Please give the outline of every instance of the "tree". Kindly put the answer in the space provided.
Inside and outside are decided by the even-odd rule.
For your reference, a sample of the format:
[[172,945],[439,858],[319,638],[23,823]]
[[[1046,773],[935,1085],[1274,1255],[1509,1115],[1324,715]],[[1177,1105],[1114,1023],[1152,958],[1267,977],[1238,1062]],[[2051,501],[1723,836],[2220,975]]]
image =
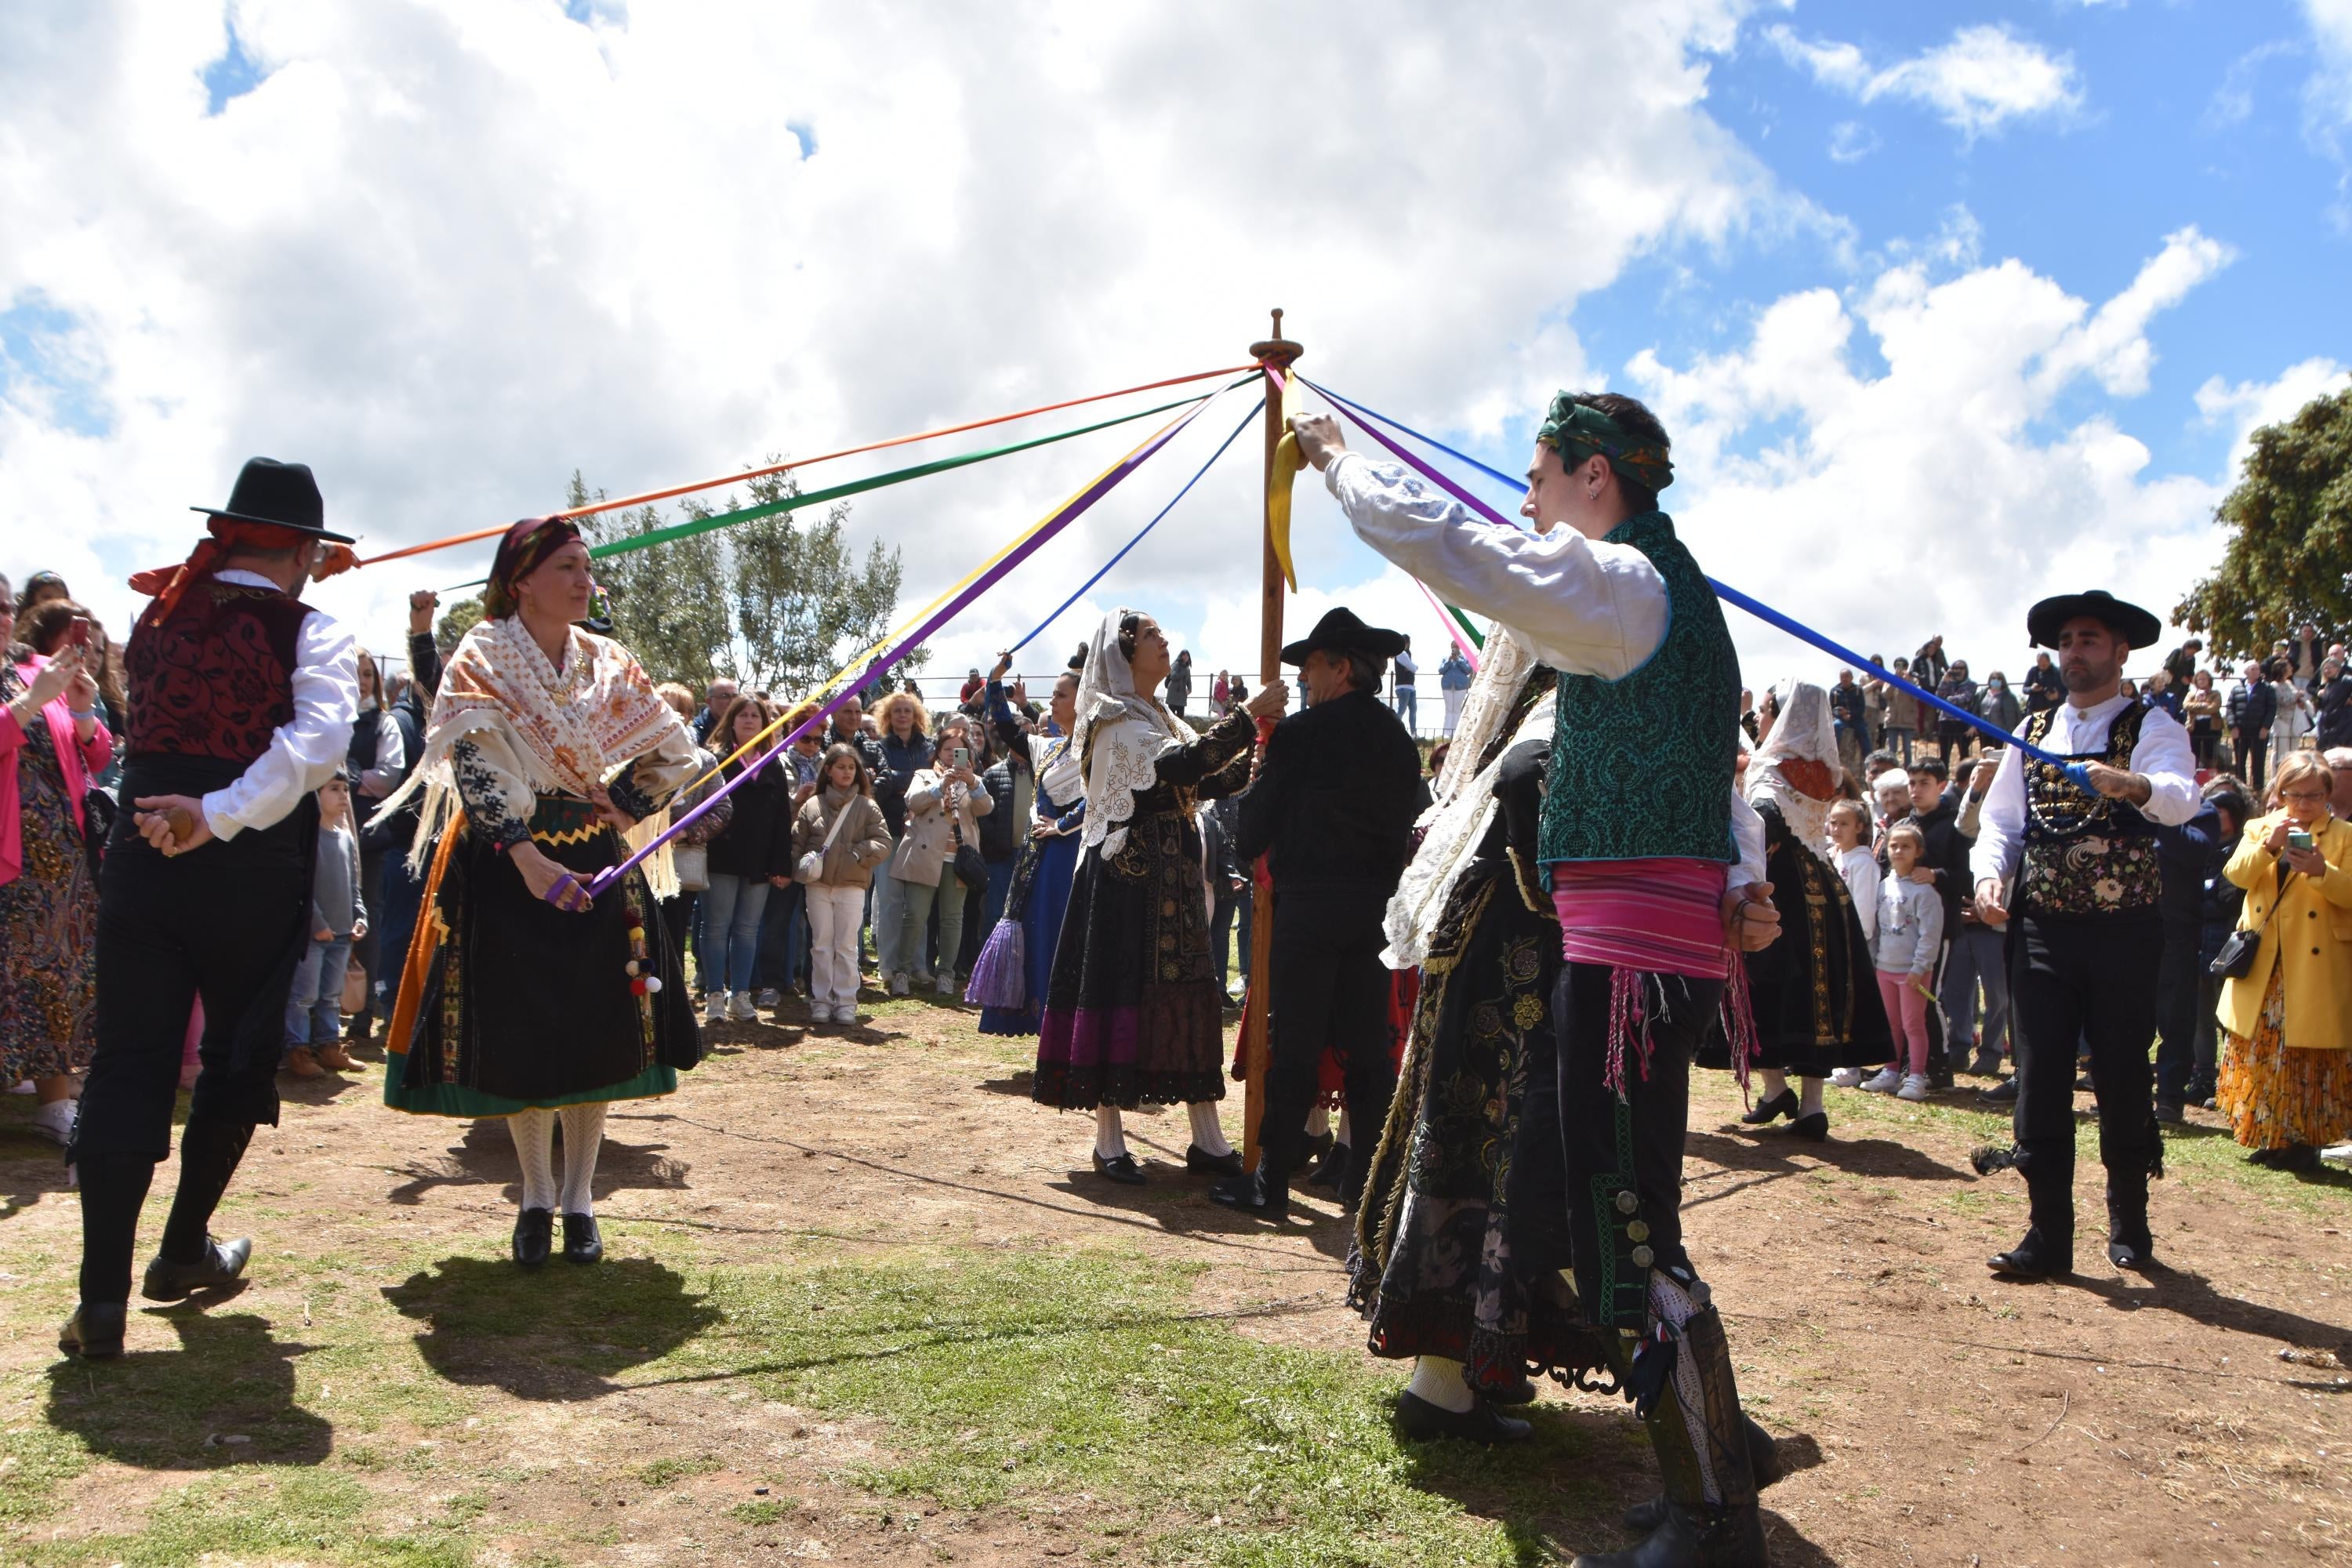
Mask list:
[[[714,676],[738,674],[728,635],[725,553],[718,532],[693,535],[646,549],[600,558],[593,568],[596,580],[606,591],[615,637],[657,680],[676,679],[700,693]],[[649,532],[667,523],[654,506],[631,510],[593,513],[579,520],[585,540],[593,546]],[[604,498],[601,489],[593,497],[576,469],[568,488],[567,508],[576,508]],[[709,509],[689,499],[682,508],[688,519],[709,515]]]
[[2174,620],[2204,636],[2213,652],[2234,659],[2260,656],[2276,637],[2291,636],[2305,624],[2319,627],[2323,641],[2342,639],[2352,617],[2352,390],[2313,400],[2290,419],[2255,430],[2242,480],[2216,510],[2216,518],[2231,530],[2222,563],[2213,574],[2196,584],[2174,612]]
[[452,603],[444,610],[436,627],[436,641],[438,650],[445,660],[452,655],[466,633],[484,618],[482,597],[478,595]]

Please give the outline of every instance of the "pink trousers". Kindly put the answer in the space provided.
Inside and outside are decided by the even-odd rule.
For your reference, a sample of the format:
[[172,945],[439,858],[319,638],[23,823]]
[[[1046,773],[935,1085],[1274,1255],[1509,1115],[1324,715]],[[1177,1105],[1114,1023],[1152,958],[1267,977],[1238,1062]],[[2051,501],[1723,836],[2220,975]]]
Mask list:
[[1925,1076],[1929,1050],[1927,999],[1915,984],[1911,973],[1880,970],[1875,973],[1895,1048],[1895,1062],[1910,1074]]

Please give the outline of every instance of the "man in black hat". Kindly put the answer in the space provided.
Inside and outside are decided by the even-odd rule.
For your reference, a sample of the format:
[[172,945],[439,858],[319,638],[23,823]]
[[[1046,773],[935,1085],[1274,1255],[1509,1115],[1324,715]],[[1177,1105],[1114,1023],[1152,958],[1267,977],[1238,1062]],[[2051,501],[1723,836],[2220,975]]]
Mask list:
[[[1349,1116],[1359,1137],[1372,1138],[1384,1123],[1395,1084],[1382,916],[1411,854],[1411,832],[1421,804],[1419,751],[1400,719],[1381,701],[1382,664],[1403,650],[1402,637],[1370,626],[1343,606],[1327,613],[1308,637],[1282,648],[1282,661],[1299,667],[1311,706],[1278,722],[1266,742],[1256,780],[1240,800],[1234,853],[1244,865],[1269,854],[1275,901],[1270,977],[1270,1052],[1257,1170],[1214,1184],[1213,1201],[1278,1221],[1286,1214],[1288,1176],[1302,1156],[1322,1054],[1330,1048],[1342,1068]],[[1361,1184],[1360,1163],[1342,1174],[1342,1201],[1352,1202]]]
[[173,1300],[235,1280],[250,1255],[250,1241],[214,1242],[207,1225],[258,1122],[277,1123],[276,1070],[292,971],[306,944],[318,825],[314,792],[343,761],[358,705],[353,638],[298,595],[350,540],[323,527],[321,498],[309,468],[257,458],[245,466],[225,510],[207,509],[209,535],[182,565],[133,576],[131,586],[155,598],[132,632],[124,661],[133,695],[121,795],[135,809],[118,817],[100,878],[97,1038],[68,1159],[79,1166],[84,1232],[79,1307],[60,1335],[60,1350],[95,1359],[121,1353],[138,1217],[156,1164],[168,1153],[182,1047],[194,1002],[203,1001],[205,1026],[173,1205],[142,1291],[150,1300]]
[[2162,628],[2150,612],[2097,591],[2042,600],[2028,615],[2031,639],[2056,649],[2067,702],[2027,718],[2016,733],[2027,743],[2084,763],[2087,790],[2058,767],[2005,749],[1984,805],[1972,862],[1979,913],[1994,921],[2010,916],[2012,1021],[2019,1089],[2013,1113],[2017,1166],[2029,1184],[2031,1226],[2020,1245],[1988,1260],[1996,1274],[2033,1279],[2071,1273],[2073,1262],[2074,1074],[2078,1042],[2089,1048],[2106,1174],[2110,1260],[2117,1268],[2144,1269],[2152,1262],[2147,1212],[2148,1179],[2161,1173],[2162,1147],[2151,1098],[2149,1051],[2157,1023],[2157,974],[2163,948],[2161,859],[2157,828],[2186,823],[2200,808],[2192,751],[2182,725],[2160,709],[2141,706],[2121,693],[2124,664],[2133,648],[2152,647]]

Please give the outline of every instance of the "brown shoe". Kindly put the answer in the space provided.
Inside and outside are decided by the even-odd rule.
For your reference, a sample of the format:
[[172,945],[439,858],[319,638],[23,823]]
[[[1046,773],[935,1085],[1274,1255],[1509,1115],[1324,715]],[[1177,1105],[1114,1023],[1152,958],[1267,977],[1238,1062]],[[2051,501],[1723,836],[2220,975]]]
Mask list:
[[326,1070],[320,1063],[312,1048],[307,1046],[297,1046],[287,1051],[281,1064],[281,1071],[299,1079],[314,1079],[323,1076]]
[[331,1042],[312,1047],[312,1054],[320,1065],[333,1071],[349,1071],[356,1069],[358,1065],[341,1042]]

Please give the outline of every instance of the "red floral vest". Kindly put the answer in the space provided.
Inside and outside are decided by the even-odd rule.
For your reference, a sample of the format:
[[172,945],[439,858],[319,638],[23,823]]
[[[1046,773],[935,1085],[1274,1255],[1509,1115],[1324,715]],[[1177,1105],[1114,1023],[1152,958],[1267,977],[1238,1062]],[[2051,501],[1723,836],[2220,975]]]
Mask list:
[[295,715],[291,682],[299,629],[312,608],[273,588],[260,588],[207,579],[190,587],[169,616],[152,627],[143,621],[135,628],[124,656],[131,697],[127,757],[157,754],[211,757],[245,765],[267,752],[274,731]]

